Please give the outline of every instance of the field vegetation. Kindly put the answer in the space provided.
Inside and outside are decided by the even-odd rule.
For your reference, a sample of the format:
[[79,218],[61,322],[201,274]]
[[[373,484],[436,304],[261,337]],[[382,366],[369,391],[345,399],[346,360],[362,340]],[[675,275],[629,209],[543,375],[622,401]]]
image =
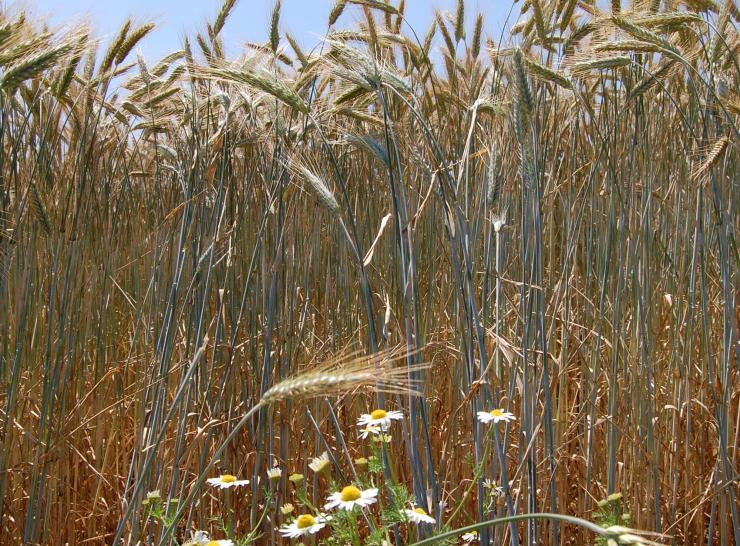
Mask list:
[[289,540],[327,544],[489,543],[500,544],[740,544],[738,301],[738,122],[740,114],[738,7],[732,0],[524,0],[512,5],[511,34],[486,37],[484,16],[460,0],[454,13],[438,12],[430,29],[411,29],[404,20],[404,0],[339,0],[328,15],[324,39],[312,48],[285,32],[275,3],[267,43],[248,43],[237,58],[227,58],[221,35],[236,1],[227,0],[215,17],[163,59],[146,59],[139,49],[155,26],[129,20],[105,43],[88,27],[51,29],[17,11],[0,15],[0,544],[288,544]]

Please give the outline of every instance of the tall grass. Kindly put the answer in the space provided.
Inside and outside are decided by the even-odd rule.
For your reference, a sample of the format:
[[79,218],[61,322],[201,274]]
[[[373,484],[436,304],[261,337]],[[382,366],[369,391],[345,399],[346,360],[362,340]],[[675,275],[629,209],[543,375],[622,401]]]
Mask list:
[[[340,0],[328,16],[327,39],[311,51],[280,28],[280,1],[274,4],[267,44],[250,44],[238,59],[225,59],[220,34],[236,2],[228,0],[203,32],[186,39],[181,49],[154,63],[135,51],[153,27],[126,22],[104,51],[87,29],[48,31],[19,13],[2,13],[0,35],[0,544],[167,543],[210,525],[209,517],[224,507],[199,486],[214,471],[251,477],[253,488],[230,500],[233,529],[262,543],[274,542],[280,504],[290,501],[291,485],[283,473],[273,498],[266,496],[264,473],[274,462],[305,475],[309,459],[328,448],[338,473],[354,475],[356,415],[379,403],[403,409],[408,418],[384,456],[385,472],[401,481],[449,529],[511,515],[507,526],[480,525],[481,540],[501,544],[585,544],[591,536],[558,520],[519,519],[523,513],[547,512],[593,519],[600,500],[619,491],[634,527],[664,533],[671,544],[740,544],[738,501],[738,123],[738,10],[732,1],[614,2],[526,1],[510,36],[485,39],[483,19],[460,0],[456,14],[439,13],[423,37],[405,24],[403,2]],[[275,395],[277,383],[353,349],[379,364],[398,345],[409,389],[378,393],[378,402],[350,387],[311,399]],[[169,528],[147,519],[141,502],[156,488],[179,515]],[[492,444],[474,416],[495,406],[516,413],[518,423],[493,430]],[[501,485],[503,493],[493,508],[485,503],[486,478]],[[381,365],[376,378],[381,388],[389,379]]]

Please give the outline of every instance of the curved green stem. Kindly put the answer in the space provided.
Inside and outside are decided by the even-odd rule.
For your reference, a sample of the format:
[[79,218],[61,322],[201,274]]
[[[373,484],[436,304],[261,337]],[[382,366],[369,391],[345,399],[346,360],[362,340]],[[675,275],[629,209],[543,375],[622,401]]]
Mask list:
[[534,519],[543,519],[561,521],[586,528],[596,534],[604,536],[608,534],[605,529],[589,521],[572,516],[550,513],[534,513],[530,514],[521,514],[512,516],[497,518],[445,532],[412,544],[409,546],[418,546],[436,543],[443,540],[453,538],[459,535],[494,525]]

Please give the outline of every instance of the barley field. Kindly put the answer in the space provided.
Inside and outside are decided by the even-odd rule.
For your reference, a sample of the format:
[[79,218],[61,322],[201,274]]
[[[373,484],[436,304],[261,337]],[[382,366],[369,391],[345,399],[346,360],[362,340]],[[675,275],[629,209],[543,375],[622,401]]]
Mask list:
[[222,33],[237,0],[229,0],[165,58],[147,59],[140,51],[155,25],[129,19],[106,41],[81,24],[54,28],[19,11],[0,10],[0,544],[14,545],[481,544],[505,545],[740,544],[739,182],[740,12],[733,0],[526,0],[511,4],[511,33],[491,37],[475,2],[459,0],[453,12],[438,11],[430,28],[412,29],[404,20],[404,0],[339,0],[327,15],[323,40],[303,45],[282,27],[280,1],[273,5],[267,43],[248,42],[237,56],[225,54]]

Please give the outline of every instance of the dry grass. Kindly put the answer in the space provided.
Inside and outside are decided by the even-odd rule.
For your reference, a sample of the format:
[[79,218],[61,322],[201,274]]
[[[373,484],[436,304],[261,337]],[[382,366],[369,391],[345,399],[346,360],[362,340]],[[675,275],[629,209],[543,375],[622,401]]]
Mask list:
[[[162,526],[142,518],[143,493],[159,488],[164,498],[194,498],[212,458],[217,472],[232,471],[257,483],[275,459],[286,469],[258,543],[277,541],[278,505],[291,499],[290,472],[307,472],[308,461],[330,446],[340,472],[364,452],[354,423],[359,414],[380,403],[403,410],[407,419],[389,447],[393,473],[444,522],[455,511],[455,527],[503,514],[547,511],[593,519],[598,500],[620,491],[634,527],[664,533],[671,544],[733,544],[740,531],[737,503],[740,388],[738,358],[738,63],[737,10],[732,1],[671,2],[683,12],[664,11],[660,2],[613,2],[606,13],[589,1],[535,0],[524,2],[514,37],[485,49],[482,20],[460,1],[455,14],[439,14],[420,44],[402,21],[402,4],[377,0],[339,1],[331,12],[324,47],[304,48],[280,32],[280,1],[275,3],[268,44],[254,44],[239,59],[225,59],[219,36],[236,2],[227,0],[212,24],[171,55],[154,63],[132,53],[153,27],[126,22],[102,55],[86,29],[49,33],[22,15],[2,14],[0,32],[0,544],[110,544],[117,532],[128,543],[165,544]],[[592,537],[574,528],[535,520],[515,526],[522,544],[584,544]],[[208,494],[184,507],[174,536],[181,541],[187,528],[207,528],[222,502]],[[473,415],[499,405],[518,415],[490,451]],[[264,493],[257,485],[234,499],[236,533],[246,534],[256,526]],[[471,487],[477,462],[483,477],[510,484],[490,514],[477,500],[483,486]],[[344,381],[338,389],[312,364],[329,361]],[[346,346],[368,356],[342,372]],[[510,544],[511,527],[492,534],[495,544]],[[353,389],[370,382],[381,388],[376,396]],[[387,358],[401,356],[400,368],[387,368]]]

